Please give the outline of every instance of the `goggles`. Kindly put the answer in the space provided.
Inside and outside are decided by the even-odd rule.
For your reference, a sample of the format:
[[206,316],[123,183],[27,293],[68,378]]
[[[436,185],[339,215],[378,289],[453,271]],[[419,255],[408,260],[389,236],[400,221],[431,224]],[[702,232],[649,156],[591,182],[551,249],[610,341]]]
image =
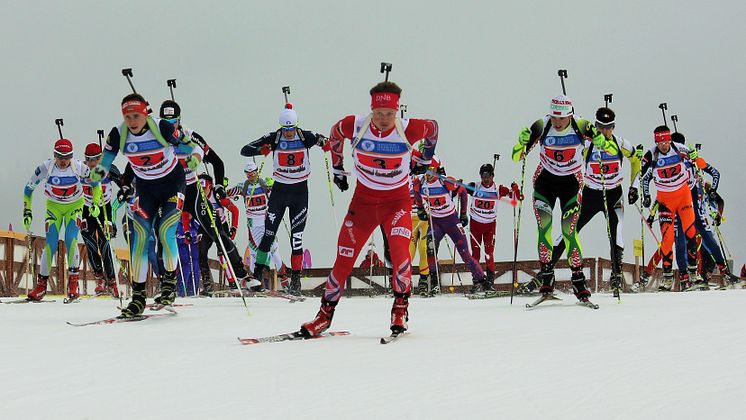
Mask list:
[[280,128],[283,132],[287,132],[296,130],[297,129],[297,125],[292,125],[294,126],[280,126]]
[[93,156],[85,156],[85,160],[86,162],[95,161],[100,159],[102,155],[100,154]]
[[63,154],[62,154],[58,152],[54,152],[54,157],[57,159],[67,161],[67,160],[71,160],[73,157],[73,153]]
[[615,127],[615,123],[613,122],[605,124],[598,121],[596,121],[595,124],[594,124],[597,129],[614,129]]

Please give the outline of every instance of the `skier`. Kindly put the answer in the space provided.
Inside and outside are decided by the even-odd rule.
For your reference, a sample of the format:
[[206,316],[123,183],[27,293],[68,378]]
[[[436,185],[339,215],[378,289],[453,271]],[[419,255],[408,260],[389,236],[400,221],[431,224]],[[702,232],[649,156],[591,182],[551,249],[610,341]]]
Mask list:
[[683,144],[678,146],[672,143],[670,129],[666,126],[659,126],[653,131],[656,145],[646,152],[642,159],[644,177],[642,181],[643,198],[642,207],[650,208],[651,198],[649,190],[649,184],[652,178],[656,186],[657,192],[656,200],[659,204],[659,220],[662,239],[660,250],[663,263],[663,280],[660,289],[669,292],[673,287],[672,252],[674,237],[674,216],[678,215],[682,229],[687,239],[687,252],[689,257],[687,269],[690,275],[695,276],[697,268],[697,252],[696,229],[694,225],[695,218],[692,203],[692,197],[688,185],[690,176],[686,166],[686,161],[696,159],[696,154]]
[[[224,184],[224,162],[208,144],[202,136],[190,129],[182,126],[180,106],[175,101],[167,100],[162,103],[160,110],[161,118],[166,119],[184,132],[185,136],[192,139],[192,143],[182,144],[176,147],[176,153],[186,173],[185,203],[181,219],[182,229],[184,233],[184,243],[190,245],[194,239],[189,232],[190,219],[195,219],[201,226],[202,240],[210,240],[210,245],[214,242],[218,243],[218,238],[207,208],[196,184],[196,173],[188,168],[187,157],[192,156],[192,162],[197,161],[196,165],[202,162],[211,163],[215,176],[215,181],[212,185],[214,194],[217,200],[221,201],[226,198]],[[243,263],[242,258],[227,229],[222,229],[218,227],[225,250],[218,249],[218,257],[228,259],[235,275],[240,282],[249,278]],[[209,267],[200,265],[201,278],[203,285],[202,294],[209,294],[212,288],[212,282]],[[237,290],[238,286],[234,285],[236,279],[228,279],[232,290]]]
[[[93,269],[96,282],[95,292],[97,296],[108,294],[115,298],[119,296],[110,243],[110,238],[116,237],[116,230],[113,217],[111,204],[112,200],[112,181],[118,184],[121,174],[116,166],[112,165],[108,175],[101,180],[100,184],[103,202],[95,202],[93,198],[94,183],[88,178],[82,179],[82,190],[85,202],[82,213],[82,218],[80,226],[81,233],[87,249],[89,260]],[[85,149],[85,164],[89,169],[93,169],[99,164],[102,154],[101,147],[96,143],[89,143]],[[98,213],[97,218],[92,215],[93,211]],[[97,206],[99,210],[92,210]]]
[[[624,203],[622,185],[623,177],[621,169],[624,158],[628,159],[630,164],[630,186],[627,197],[630,204],[634,204],[639,198],[639,182],[640,160],[637,156],[637,149],[628,141],[613,134],[615,126],[615,112],[609,108],[601,107],[596,112],[595,128],[609,141],[613,142],[618,151],[615,155],[597,150],[592,142],[586,140],[584,153],[585,169],[585,185],[582,192],[582,202],[579,217],[576,226],[577,233],[599,212],[604,212],[607,220],[610,237],[610,252],[612,264],[610,285],[616,297],[619,293],[623,283],[622,267],[624,244],[622,235],[624,215]],[[565,242],[560,237],[555,240],[552,256],[551,264],[555,265],[566,248]]]
[[[291,236],[291,282],[294,293],[299,293],[303,254],[303,245],[302,238],[308,215],[308,187],[307,180],[310,174],[310,148],[316,145],[326,148],[327,139],[322,135],[311,131],[303,130],[298,127],[298,116],[291,104],[287,104],[280,114],[279,119],[280,128],[244,146],[241,150],[241,155],[248,157],[273,154],[274,171],[273,176],[275,180],[272,193],[268,202],[267,214],[265,220],[265,232],[258,247],[253,277],[261,281],[264,272],[268,267],[270,251],[286,209],[289,211]],[[262,291],[262,285],[253,286],[253,291]]]
[[[413,261],[416,254],[419,254],[419,285],[423,285],[426,290],[430,271],[427,256],[427,235],[429,222],[426,214],[421,219],[418,215],[418,207],[415,199],[414,182],[416,176],[411,176],[409,183],[411,205],[412,233],[409,250],[410,254],[410,259]],[[385,251],[388,247],[384,243]]]
[[616,145],[596,130],[594,126],[587,120],[575,117],[572,100],[563,94],[551,99],[549,115],[534,122],[530,129],[525,127],[520,131],[518,144],[513,147],[512,157],[515,162],[525,158],[528,153],[535,145],[540,144],[540,162],[533,177],[534,187],[534,210],[538,227],[538,251],[541,264],[540,277],[542,284],[540,291],[545,299],[552,296],[554,288],[553,244],[551,236],[552,228],[552,211],[555,202],[559,199],[562,215],[561,219],[563,239],[566,243],[568,259],[572,270],[572,284],[575,295],[581,303],[590,305],[589,300],[591,293],[587,288],[585,276],[583,272],[582,253],[577,237],[576,226],[582,201],[583,171],[583,152],[587,139],[598,149],[613,155],[619,154]]
[[[141,315],[146,304],[145,284],[148,269],[147,242],[150,231],[155,228],[162,251],[165,271],[162,278],[160,294],[155,300],[158,305],[171,305],[176,297],[176,272],[178,257],[176,238],[176,228],[182,208],[185,177],[183,167],[179,164],[175,149],[185,138],[184,133],[165,119],[155,119],[148,116],[149,106],[141,95],[133,93],[124,97],[121,106],[124,122],[120,127],[113,127],[108,136],[102,161],[92,172],[91,177],[96,182],[106,176],[116,155],[121,151],[128,160],[135,174],[135,194],[132,206],[130,253],[133,272],[132,299],[128,306],[122,309],[120,317],[129,318]],[[188,166],[193,170],[199,164],[199,160],[190,155],[187,159]],[[160,217],[158,223],[154,224],[156,216]]]
[[[478,262],[469,253],[467,239],[464,232],[464,228],[468,223],[468,218],[466,214],[468,198],[465,188],[443,179],[441,177],[445,178],[445,168],[433,157],[433,163],[428,169],[423,182],[418,179],[414,182],[415,197],[418,207],[418,214],[425,213],[423,198],[428,202],[430,225],[427,233],[428,249],[428,259],[431,281],[430,290],[431,294],[439,292],[439,280],[436,274],[437,254],[440,243],[445,235],[449,236],[462,259],[469,267],[472,274],[473,282],[471,293],[494,291],[493,283],[489,281]],[[451,196],[453,190],[461,199],[461,205],[457,217],[457,208]],[[420,294],[427,295],[428,285],[420,283],[418,287]]]
[[[319,311],[313,320],[302,325],[299,333],[306,337],[315,336],[329,328],[344,286],[360,251],[375,228],[383,224],[388,237],[393,268],[392,286],[394,297],[390,327],[393,334],[399,334],[407,329],[408,301],[411,291],[411,261],[408,250],[411,234],[410,201],[408,193],[408,183],[410,171],[410,160],[415,159],[417,163],[412,170],[415,174],[424,173],[434,153],[438,135],[438,124],[433,120],[411,119],[397,119],[401,88],[391,81],[377,83],[370,91],[372,112],[368,116],[350,115],[337,122],[331,129],[330,142],[334,172],[334,182],[341,191],[347,190],[349,186],[344,169],[343,151],[345,138],[350,139],[354,166],[358,181],[338,237],[337,256],[331,272],[327,280]],[[411,154],[412,145],[424,139],[425,143],[421,158],[413,158]]]
[[[243,169],[247,180],[225,191],[227,196],[234,199],[243,196],[245,205],[248,234],[252,265],[249,270],[253,271],[257,256],[257,251],[265,233],[265,222],[268,199],[274,183],[271,178],[261,179],[259,175],[257,165],[250,160]],[[277,241],[273,240],[268,254],[281,280],[285,277],[285,266],[279,253]],[[300,276],[293,278],[287,288],[288,293],[299,296],[301,291]]]
[[[469,209],[470,219],[469,225],[470,233],[471,255],[479,263],[481,246],[484,246],[486,273],[486,280],[489,286],[494,283],[495,275],[494,250],[497,218],[497,202],[503,197],[511,195],[511,189],[503,185],[494,184],[494,168],[492,164],[486,163],[479,168],[480,182],[471,182],[467,184],[474,188],[466,191],[472,198]],[[513,192],[518,192],[518,186],[513,182],[511,186]]]
[[[80,221],[84,201],[82,180],[90,175],[90,170],[80,160],[73,160],[73,146],[69,139],[61,138],[54,143],[54,157],[47,160],[37,167],[24,189],[23,225],[29,232],[32,220],[32,199],[35,188],[44,180],[44,193],[47,198],[45,224],[46,235],[40,270],[36,285],[28,294],[27,299],[31,301],[41,301],[46,293],[52,260],[56,253],[60,233],[63,225],[65,229],[65,243],[67,251],[68,276],[67,301],[76,301],[79,297],[79,254],[77,243]],[[92,195],[94,202],[100,202],[102,188],[95,181],[92,188]],[[89,213],[94,217],[98,216],[100,211],[99,206],[92,206]]]

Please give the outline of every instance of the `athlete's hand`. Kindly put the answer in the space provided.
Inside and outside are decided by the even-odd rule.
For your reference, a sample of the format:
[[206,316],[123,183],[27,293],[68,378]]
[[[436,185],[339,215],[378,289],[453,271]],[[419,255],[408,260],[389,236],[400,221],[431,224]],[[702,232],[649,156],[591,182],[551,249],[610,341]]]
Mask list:
[[642,144],[638,144],[636,147],[635,152],[635,156],[639,159],[641,160],[643,158],[644,152],[644,147]]
[[116,238],[117,233],[117,229],[115,224],[110,221],[106,222],[105,221],[104,229],[105,235],[108,235],[110,239]]
[[511,189],[503,185],[500,185],[498,189],[498,197],[500,198],[509,196],[511,193]]
[[718,212],[716,212],[713,217],[713,222],[716,226],[720,226],[722,222],[722,217],[720,213]]
[[83,218],[80,222],[80,226],[79,228],[81,232],[88,232],[88,224],[87,219]]
[[100,215],[100,207],[97,205],[94,204],[89,207],[89,213],[91,217],[96,218]]
[[411,175],[421,175],[426,173],[428,168],[428,165],[424,165],[417,163],[412,167],[412,168],[410,172]]
[[191,233],[192,232],[186,231],[184,233],[184,243],[188,245],[190,245],[193,241],[193,239]]
[[630,187],[629,189],[628,196],[628,200],[629,204],[633,204],[638,200],[639,196],[638,189],[634,187]]
[[417,212],[417,216],[420,221],[427,221],[428,219],[428,215],[424,208],[422,207],[418,207]]
[[690,150],[688,155],[690,160],[693,161],[695,161],[698,157],[698,151],[695,147],[691,147],[690,145]]
[[347,190],[349,187],[346,175],[335,174],[333,180],[334,184],[343,192]]
[[654,222],[655,218],[653,214],[650,214],[646,220],[647,224],[651,226]]
[[271,152],[271,147],[269,144],[265,144],[261,146],[259,150],[262,155],[266,156],[270,154]]
[[189,155],[186,159],[186,163],[188,168],[193,171],[200,165],[201,161],[201,160],[198,155],[192,154],[193,155]]
[[98,182],[102,180],[106,175],[107,172],[105,168],[101,165],[97,165],[96,167],[90,170],[90,174],[89,176],[90,180],[94,182]]
[[604,149],[604,147],[607,141],[606,137],[602,134],[600,133],[593,137],[592,140],[593,144],[599,149]]
[[318,135],[317,145],[321,147],[324,152],[329,151],[330,149],[329,138],[322,136],[324,135]]
[[525,145],[524,145],[519,142],[519,143],[514,146],[512,150],[512,159],[516,162],[520,161],[520,160],[525,158],[526,150],[526,149]]
[[719,195],[716,190],[711,189],[708,193],[707,192],[709,198],[713,203],[717,203],[719,198]]
[[226,195],[225,188],[221,185],[215,185],[213,189],[213,194],[216,200],[219,201],[225,199]]
[[123,185],[117,194],[117,199],[118,199],[120,203],[125,204],[134,191],[133,192],[133,187],[129,185]]
[[511,185],[511,187],[513,194],[513,198],[518,199],[516,200],[522,201],[524,200],[524,196],[518,185],[514,181]]
[[645,208],[649,208],[651,204],[651,199],[650,195],[644,195],[642,203],[642,206]]
[[529,144],[531,132],[528,127],[524,127],[519,133],[518,140],[520,145],[525,146]]
[[237,234],[237,230],[236,227],[231,227],[229,231],[229,235],[231,239],[231,240],[235,240],[236,234]]
[[469,220],[467,215],[465,214],[461,214],[459,220],[460,222],[463,227],[467,227],[468,225]]
[[30,231],[30,227],[32,222],[33,217],[31,209],[25,208],[24,207],[22,219],[23,225],[26,230],[26,231]]

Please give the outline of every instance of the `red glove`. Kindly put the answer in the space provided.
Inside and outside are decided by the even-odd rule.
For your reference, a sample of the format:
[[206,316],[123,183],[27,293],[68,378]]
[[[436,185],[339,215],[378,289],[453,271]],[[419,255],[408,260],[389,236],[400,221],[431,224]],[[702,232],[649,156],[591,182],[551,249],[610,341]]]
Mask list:
[[518,199],[516,200],[522,201],[524,198],[523,194],[518,186],[514,181],[511,185],[511,187],[513,194],[513,198]]
[[265,156],[269,155],[271,152],[271,147],[269,144],[265,144],[260,147],[260,153]]
[[505,197],[510,195],[511,191],[509,188],[503,185],[500,185],[498,189],[498,198],[500,198]]

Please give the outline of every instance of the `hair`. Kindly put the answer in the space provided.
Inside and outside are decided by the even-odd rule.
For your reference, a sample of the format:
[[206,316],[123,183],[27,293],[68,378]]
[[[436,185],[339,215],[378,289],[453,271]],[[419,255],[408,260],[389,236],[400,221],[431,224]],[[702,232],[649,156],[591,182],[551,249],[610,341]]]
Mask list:
[[660,125],[662,126],[659,126],[654,129],[654,133],[666,132],[670,132],[671,131],[670,128],[665,125]]
[[136,93],[132,93],[127,95],[122,99],[121,104],[122,105],[129,101],[139,101],[143,102],[147,104],[147,102],[140,94]]
[[203,179],[207,181],[211,184],[214,184],[213,179],[211,176],[205,173],[198,175],[198,179],[202,180]]
[[370,89],[369,93],[372,95],[376,93],[386,92],[387,93],[393,93],[399,95],[401,95],[402,90],[396,83],[388,81],[384,81],[377,84]]

